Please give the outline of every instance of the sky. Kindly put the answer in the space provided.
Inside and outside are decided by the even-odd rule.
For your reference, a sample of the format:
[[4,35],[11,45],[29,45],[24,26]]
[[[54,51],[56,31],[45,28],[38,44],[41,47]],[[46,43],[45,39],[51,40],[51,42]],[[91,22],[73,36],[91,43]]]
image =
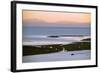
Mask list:
[[89,26],[91,23],[91,14],[90,13],[86,13],[72,12],[61,12],[47,11],[36,11],[32,10],[34,11],[30,10],[23,10],[22,16],[23,20],[22,18],[23,22],[23,25],[28,26]]

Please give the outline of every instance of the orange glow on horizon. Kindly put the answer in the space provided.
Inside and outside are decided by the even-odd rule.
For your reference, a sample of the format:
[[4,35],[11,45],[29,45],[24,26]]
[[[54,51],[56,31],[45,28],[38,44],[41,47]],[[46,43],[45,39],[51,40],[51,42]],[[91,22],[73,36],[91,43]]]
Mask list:
[[26,22],[39,21],[47,22],[48,23],[77,23],[82,24],[80,23],[85,24],[90,24],[91,22],[91,14],[89,13],[78,13],[64,12],[54,12],[40,11],[23,11],[23,23],[25,21]]

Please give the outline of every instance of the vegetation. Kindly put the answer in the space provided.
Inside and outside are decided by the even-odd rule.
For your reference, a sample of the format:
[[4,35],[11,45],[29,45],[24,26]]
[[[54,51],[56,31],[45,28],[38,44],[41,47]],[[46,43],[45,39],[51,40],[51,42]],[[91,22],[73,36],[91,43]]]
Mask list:
[[62,50],[61,47],[60,47],[57,45],[44,45],[40,47],[30,46],[23,46],[23,55],[30,55],[43,54],[50,53],[57,52]]
[[83,50],[90,50],[91,48],[90,42],[74,42],[76,43],[65,45],[63,45],[65,49],[65,50],[70,51]]

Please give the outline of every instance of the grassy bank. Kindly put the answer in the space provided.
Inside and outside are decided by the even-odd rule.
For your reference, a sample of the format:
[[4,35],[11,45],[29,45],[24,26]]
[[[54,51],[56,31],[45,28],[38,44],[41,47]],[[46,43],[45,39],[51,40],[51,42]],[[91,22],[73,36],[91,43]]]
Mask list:
[[73,43],[65,45],[57,44],[59,45],[46,45],[32,46],[25,46],[24,44],[23,49],[23,56],[27,55],[31,55],[44,54],[56,52],[62,51],[63,49],[67,51],[71,51],[84,50],[90,50],[91,48],[91,43],[89,42],[77,42]]
[[83,50],[90,50],[91,48],[90,42],[76,42],[71,44],[65,45],[63,45],[65,49],[65,50],[70,51]]
[[50,53],[57,52],[62,50],[60,46],[59,48],[59,45],[45,45],[40,47],[32,46],[23,46],[23,55],[30,55],[43,54]]

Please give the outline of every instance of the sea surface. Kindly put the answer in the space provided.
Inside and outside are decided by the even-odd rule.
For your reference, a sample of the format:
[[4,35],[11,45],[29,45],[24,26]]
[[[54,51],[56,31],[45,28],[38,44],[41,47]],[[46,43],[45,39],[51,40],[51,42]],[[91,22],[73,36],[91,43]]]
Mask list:
[[26,26],[28,27],[24,26],[23,27],[23,36],[30,35],[47,35],[45,36],[52,35],[90,35],[90,27],[34,27]]

